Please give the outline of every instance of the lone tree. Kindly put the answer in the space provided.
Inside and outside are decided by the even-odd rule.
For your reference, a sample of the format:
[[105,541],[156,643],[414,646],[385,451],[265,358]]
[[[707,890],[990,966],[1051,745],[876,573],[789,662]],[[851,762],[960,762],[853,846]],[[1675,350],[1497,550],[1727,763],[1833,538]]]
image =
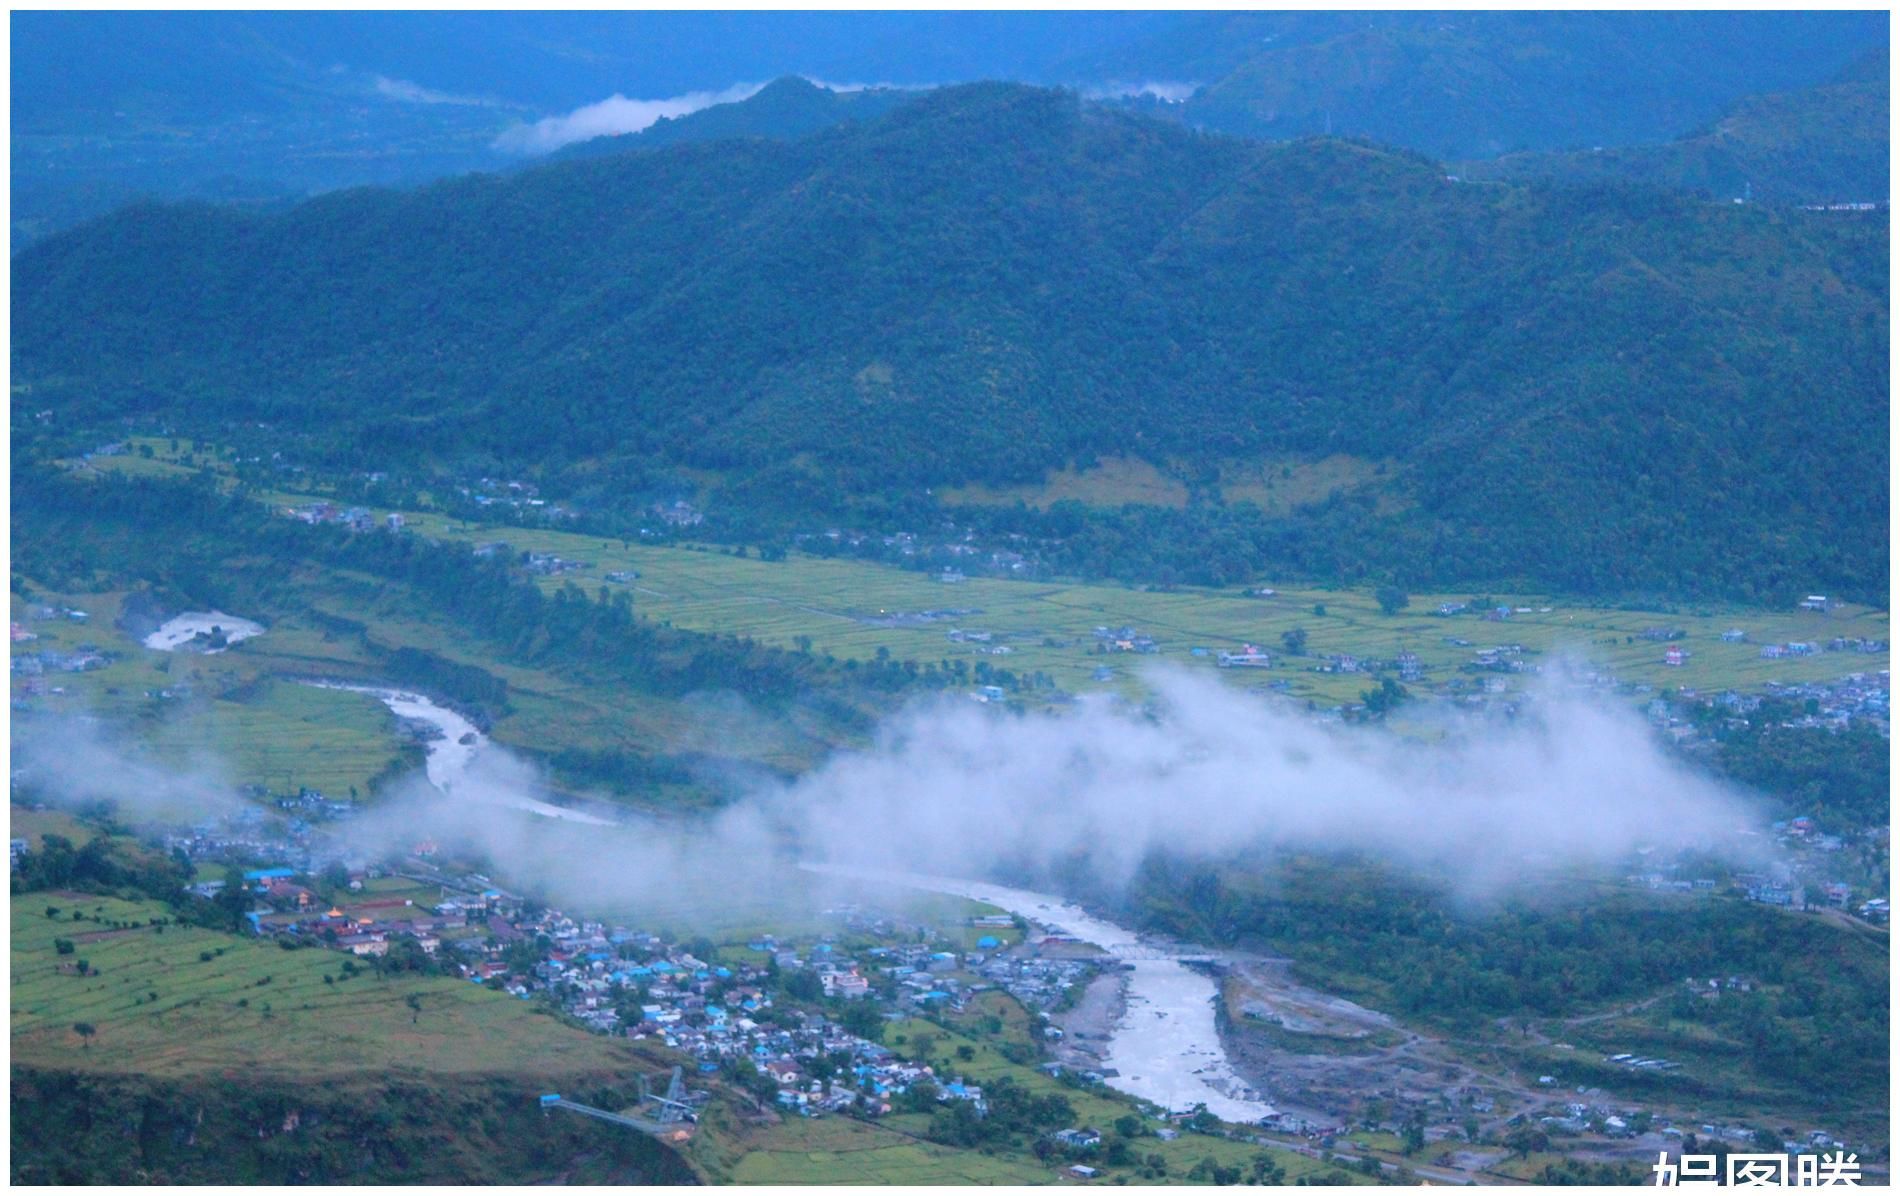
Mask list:
[[1381,586],[1375,592],[1375,599],[1385,615],[1390,616],[1409,606],[1409,595],[1402,590],[1392,586]]
[[96,1029],[91,1023],[79,1022],[73,1024],[73,1029],[82,1039],[82,1045],[89,1050],[90,1040],[96,1033]]
[[1382,678],[1378,689],[1361,692],[1361,699],[1369,716],[1381,717],[1411,698],[1410,692],[1390,678]]
[[1307,644],[1308,634],[1304,628],[1297,627],[1281,634],[1281,641],[1289,655],[1303,655]]

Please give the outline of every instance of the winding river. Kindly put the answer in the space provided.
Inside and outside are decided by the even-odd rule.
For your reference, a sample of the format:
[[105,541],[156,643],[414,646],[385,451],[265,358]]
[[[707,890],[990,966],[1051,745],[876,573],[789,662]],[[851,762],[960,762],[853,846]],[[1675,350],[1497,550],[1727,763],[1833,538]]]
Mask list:
[[616,825],[613,820],[545,802],[500,785],[460,785],[467,771],[490,742],[472,723],[454,711],[438,705],[421,695],[401,690],[325,681],[308,681],[311,686],[366,694],[377,698],[400,719],[418,721],[435,727],[441,734],[426,743],[425,772],[430,783],[447,797],[467,794],[478,800],[557,819],[599,826]]
[[[1056,896],[975,880],[808,864],[806,869],[819,873],[959,896],[998,906],[1054,932],[1096,945],[1129,966],[1123,1013],[1108,1041],[1104,1061],[1110,1086],[1173,1111],[1186,1111],[1199,1103],[1226,1122],[1253,1123],[1276,1112],[1236,1075],[1221,1043],[1216,1019],[1217,981],[1169,956],[1167,949]],[[441,734],[427,743],[426,775],[433,786],[445,795],[468,797],[548,817],[593,825],[617,825],[613,820],[544,802],[500,785],[463,784],[467,772],[490,743],[468,720],[418,694],[395,689],[313,680],[308,684],[374,696],[400,718],[434,726]]]
[[803,866],[819,873],[950,894],[998,906],[1052,931],[1098,946],[1130,967],[1124,1013],[1111,1034],[1104,1062],[1116,1073],[1106,1080],[1110,1086],[1173,1111],[1186,1111],[1199,1102],[1224,1121],[1253,1124],[1277,1111],[1236,1075],[1220,1040],[1216,1017],[1217,981],[1185,965],[1133,931],[1093,915],[1058,896],[972,880],[812,864]]

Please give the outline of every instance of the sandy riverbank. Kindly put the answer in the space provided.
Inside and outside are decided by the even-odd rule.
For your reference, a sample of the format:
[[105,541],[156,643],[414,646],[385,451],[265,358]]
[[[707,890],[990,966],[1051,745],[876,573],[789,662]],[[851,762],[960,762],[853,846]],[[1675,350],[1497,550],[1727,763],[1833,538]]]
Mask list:
[[1070,1069],[1106,1073],[1106,1053],[1108,1041],[1126,1014],[1128,973],[1120,968],[1112,968],[1093,978],[1071,1008],[1051,1015],[1051,1020],[1065,1035],[1052,1051],[1055,1060]]

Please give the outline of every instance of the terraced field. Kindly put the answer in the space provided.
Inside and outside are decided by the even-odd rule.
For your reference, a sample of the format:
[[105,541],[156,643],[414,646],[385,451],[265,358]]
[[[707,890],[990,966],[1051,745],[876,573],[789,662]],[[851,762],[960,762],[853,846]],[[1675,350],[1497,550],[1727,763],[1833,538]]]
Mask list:
[[[360,1074],[367,1059],[396,1076],[423,1073],[500,1073],[554,1076],[636,1065],[642,1059],[630,1046],[575,1030],[535,1013],[525,1003],[465,981],[410,976],[384,980],[363,971],[346,979],[342,967],[350,957],[322,949],[284,950],[273,943],[178,924],[153,924],[170,913],[157,903],[66,893],[38,893],[15,900],[11,910],[10,982],[11,1048],[14,1062],[55,1069],[184,1077],[233,1067],[254,1074],[345,1077]],[[61,938],[74,944],[69,955],[56,950]]]

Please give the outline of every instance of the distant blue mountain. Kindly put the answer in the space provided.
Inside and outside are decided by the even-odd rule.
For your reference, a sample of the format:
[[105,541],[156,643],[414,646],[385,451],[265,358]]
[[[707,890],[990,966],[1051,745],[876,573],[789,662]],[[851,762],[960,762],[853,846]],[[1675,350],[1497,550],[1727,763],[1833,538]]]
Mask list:
[[[1263,13],[991,12],[21,12],[11,15],[14,245],[140,197],[267,201],[368,183],[400,185],[514,164],[502,134],[619,96],[651,101],[799,75],[833,84],[923,86],[990,78],[1056,85],[1208,129],[1273,140],[1331,131],[1454,159],[1667,142],[1708,125],[1749,95],[1813,88],[1870,51],[1885,53],[1890,25],[1885,12],[1271,12]],[[876,90],[858,98],[786,93],[653,126],[642,138],[574,152],[578,155],[733,135],[785,138],[881,111],[901,96]],[[528,140],[536,148],[557,148],[560,137]]]

